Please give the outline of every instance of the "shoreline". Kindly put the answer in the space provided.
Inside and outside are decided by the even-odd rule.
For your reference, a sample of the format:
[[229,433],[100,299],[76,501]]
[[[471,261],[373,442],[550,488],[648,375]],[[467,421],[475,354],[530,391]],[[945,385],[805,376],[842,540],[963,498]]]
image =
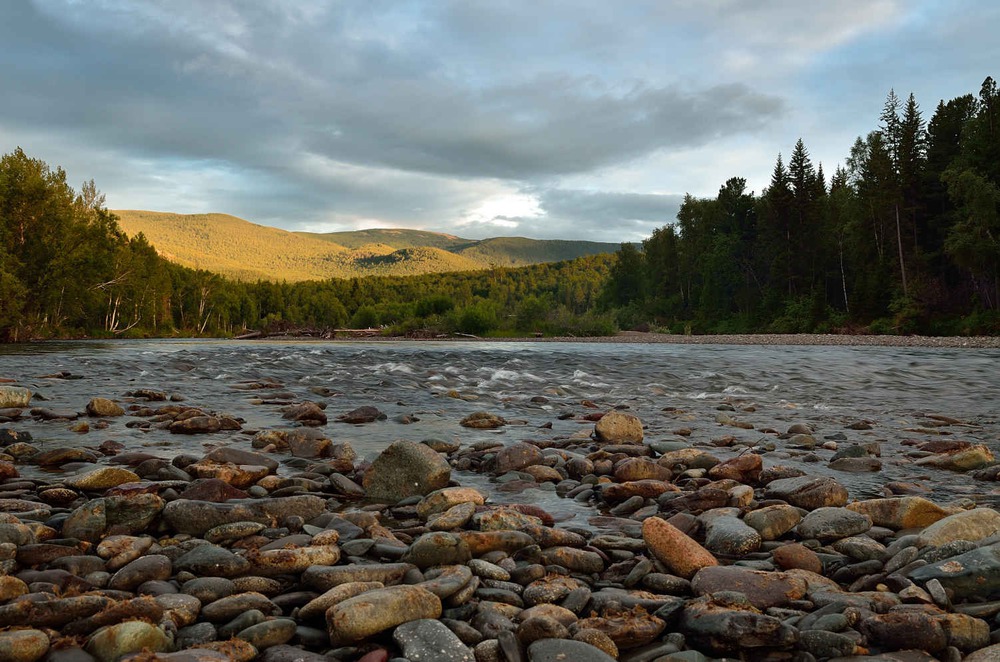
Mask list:
[[246,340],[251,342],[268,341],[334,342],[443,342],[548,343],[567,342],[601,344],[695,344],[790,346],[860,346],[980,349],[1000,349],[1000,336],[909,336],[887,335],[815,334],[739,334],[681,335],[628,331],[624,331],[612,336],[597,336],[577,337],[571,336],[494,338],[470,336],[455,336],[428,338],[397,336],[376,336],[323,338],[291,335],[269,336]]

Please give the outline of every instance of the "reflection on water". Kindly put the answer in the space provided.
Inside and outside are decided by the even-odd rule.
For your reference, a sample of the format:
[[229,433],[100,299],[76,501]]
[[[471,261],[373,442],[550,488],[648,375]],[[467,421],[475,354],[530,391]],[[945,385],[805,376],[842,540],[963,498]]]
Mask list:
[[[1000,402],[1000,351],[927,348],[550,343],[318,342],[251,342],[184,340],[59,342],[0,346],[0,375],[37,392],[38,406],[80,411],[94,395],[121,399],[129,389],[150,388],[177,394],[189,404],[244,417],[246,429],[281,428],[280,406],[255,403],[268,393],[246,388],[255,382],[274,381],[297,399],[325,402],[331,418],[366,403],[387,413],[387,421],[361,426],[330,423],[326,429],[335,440],[349,440],[361,454],[373,454],[395,439],[450,438],[466,443],[492,438],[507,442],[568,436],[590,429],[579,417],[590,411],[580,403],[590,400],[602,409],[625,405],[647,423],[647,438],[673,438],[677,428],[689,427],[691,443],[706,442],[726,434],[748,441],[775,440],[760,429],[784,430],[795,421],[812,422],[819,437],[841,434],[841,443],[881,441],[885,469],[879,474],[839,474],[826,468],[829,451],[813,464],[803,455],[765,454],[765,463],[803,464],[809,472],[836,475],[857,496],[876,495],[887,480],[919,478],[899,442],[907,438],[927,439],[920,413],[937,413],[961,419],[970,425],[940,429],[954,437],[997,446],[996,402]],[[107,429],[79,436],[64,422],[21,422],[11,425],[32,431],[37,446],[64,444],[95,446],[107,439],[122,441],[127,448],[171,456],[179,452],[201,452],[210,445],[228,441],[222,436],[179,438],[161,431],[141,432],[117,420]],[[479,409],[497,412],[515,423],[499,431],[474,431],[457,426],[461,417]],[[927,481],[939,492],[984,491],[967,479],[932,477]],[[720,426],[715,420],[719,405],[733,405],[736,417],[755,426],[754,431]],[[873,423],[871,431],[847,431],[846,424],[863,418]],[[392,420],[405,415],[417,421],[406,425]],[[233,439],[246,445],[250,436],[238,434]],[[557,499],[539,490],[538,499]],[[70,379],[50,377],[69,372]]]

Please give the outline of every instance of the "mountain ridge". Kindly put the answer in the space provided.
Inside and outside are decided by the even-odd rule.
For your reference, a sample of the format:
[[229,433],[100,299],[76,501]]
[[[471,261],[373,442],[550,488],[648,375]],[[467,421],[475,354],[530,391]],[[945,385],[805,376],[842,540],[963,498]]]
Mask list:
[[327,233],[293,232],[262,225],[228,214],[179,214],[142,210],[114,210],[123,231],[131,238],[141,232],[161,256],[175,263],[245,281],[266,280],[291,282],[372,276],[394,276],[461,271],[474,271],[500,267],[514,267],[567,260],[588,255],[615,252],[619,244],[566,240],[542,240],[519,237],[499,237],[476,240],[431,231],[390,228]]

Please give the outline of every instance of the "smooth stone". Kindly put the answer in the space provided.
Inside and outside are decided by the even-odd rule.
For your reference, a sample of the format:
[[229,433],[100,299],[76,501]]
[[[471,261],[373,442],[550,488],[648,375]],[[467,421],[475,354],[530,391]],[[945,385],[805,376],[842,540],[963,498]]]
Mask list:
[[976,597],[988,597],[994,592],[1000,589],[1000,544],[995,544],[950,557],[944,560],[917,568],[908,573],[908,577],[914,581],[923,584],[935,579],[946,589],[950,589],[958,600]]
[[642,444],[644,436],[642,422],[634,415],[616,411],[612,411],[603,415],[595,425],[594,436],[597,441],[608,444]]
[[0,385],[0,409],[12,409],[29,407],[32,396],[32,392],[27,388],[5,385]]
[[875,526],[882,526],[895,530],[919,528],[925,528],[949,515],[949,511],[920,496],[901,496],[903,497],[883,498],[852,502],[845,507],[850,510],[868,515]]
[[350,582],[335,586],[301,607],[298,613],[299,620],[309,620],[315,618],[322,618],[330,607],[343,601],[374,589],[385,588],[381,582]]
[[330,607],[325,614],[331,642],[334,646],[361,642],[370,636],[410,621],[422,619],[436,619],[441,616],[442,608],[440,599],[432,593],[418,586],[398,585],[366,592]]
[[799,543],[791,543],[778,547],[772,551],[772,557],[776,565],[783,570],[801,569],[821,575],[823,571],[823,564],[816,552]]
[[341,584],[357,582],[379,582],[385,585],[395,584],[401,581],[407,572],[417,567],[408,563],[381,563],[377,564],[331,566],[313,566],[303,572],[301,578],[303,584],[308,587],[322,591],[326,591]]
[[90,417],[116,417],[124,415],[125,411],[121,406],[109,399],[105,398],[95,397],[90,400],[86,406],[86,411]]
[[220,577],[204,577],[190,580],[184,583],[181,587],[182,593],[190,595],[200,600],[201,603],[206,604],[231,595],[235,592],[235,587],[231,579]]
[[290,619],[278,618],[259,623],[246,628],[237,633],[235,637],[247,642],[259,650],[287,643],[293,638],[296,632],[296,622]]
[[175,571],[186,571],[201,577],[236,577],[244,574],[251,568],[251,563],[245,558],[237,555],[225,548],[210,543],[193,548],[175,560],[174,565]]
[[498,474],[502,474],[512,471],[517,471],[532,465],[536,465],[543,461],[543,455],[540,449],[535,445],[522,442],[517,443],[501,448],[496,454],[493,460],[493,471]]
[[432,515],[445,511],[460,504],[471,503],[476,506],[485,504],[485,497],[480,491],[469,487],[447,487],[433,491],[423,497],[416,507],[417,515],[426,520]]
[[246,592],[224,597],[203,606],[201,615],[207,620],[214,623],[226,623],[242,613],[253,609],[257,609],[266,615],[280,615],[280,609],[264,595],[256,592]]
[[751,657],[761,648],[784,648],[793,645],[797,639],[798,631],[775,617],[759,613],[740,593],[719,592],[688,601],[683,610],[677,627],[695,648],[719,655],[742,653]]
[[832,478],[822,477],[799,476],[799,477],[777,479],[768,483],[765,488],[765,499],[781,499],[794,506],[808,510],[824,507],[841,507],[846,505],[848,498],[848,493],[846,489]]
[[650,552],[674,573],[683,578],[690,579],[699,570],[704,567],[718,565],[717,559],[706,549],[675,527],[659,517],[650,517],[642,523],[642,536]]
[[293,574],[298,574],[313,566],[332,566],[339,561],[341,554],[338,545],[315,545],[291,549],[274,549],[261,551],[252,557],[251,564],[254,573],[265,576]]
[[129,563],[116,572],[109,580],[108,587],[114,590],[133,591],[140,585],[150,580],[168,580],[172,574],[172,565],[169,558],[160,554],[143,556]]
[[448,532],[438,531],[423,534],[412,543],[407,553],[403,556],[402,561],[413,564],[422,569],[439,565],[446,565],[463,564],[473,557],[468,545],[462,537]]
[[707,523],[705,538],[705,548],[715,554],[731,556],[738,556],[757,551],[762,543],[762,538],[759,532],[737,517],[731,516],[714,517]]
[[699,596],[727,590],[742,593],[752,605],[758,609],[763,610],[774,607],[787,607],[791,601],[802,599],[806,596],[808,585],[803,579],[781,572],[767,572],[748,569],[737,566],[710,566],[700,570],[691,580],[691,587],[694,593]]
[[447,627],[438,620],[420,619],[401,624],[393,631],[393,638],[403,651],[403,657],[412,662],[474,662],[475,657],[472,651]]
[[541,562],[545,565],[555,565],[563,567],[571,571],[586,574],[604,572],[605,564],[601,556],[595,552],[569,547],[561,546],[547,548],[542,551]]
[[875,614],[858,622],[858,629],[872,642],[877,642],[880,648],[892,650],[919,649],[933,654],[947,647],[947,634],[935,614],[912,611],[910,612],[893,612],[886,614]]
[[155,494],[138,494],[130,496],[110,496],[91,500],[73,511],[63,523],[62,532],[65,537],[77,538],[91,542],[98,542],[112,530],[116,533],[133,535],[145,531],[153,521],[164,509],[165,501]]
[[995,463],[995,457],[987,446],[980,444],[969,447],[932,455],[916,459],[914,464],[918,466],[926,466],[959,472],[965,472],[990,466]]
[[990,508],[975,508],[948,516],[928,526],[918,535],[917,547],[940,546],[952,541],[961,540],[978,541],[1000,533],[1000,512]]
[[543,639],[533,642],[528,648],[528,662],[566,662],[572,660],[572,662],[614,662],[615,659],[595,646],[580,641],[560,639]]
[[435,490],[447,487],[451,474],[451,467],[441,454],[422,444],[401,440],[392,443],[382,451],[364,474],[363,485],[366,491],[366,496],[371,499],[387,501],[394,503],[415,495],[427,495]]
[[81,490],[100,491],[126,483],[136,482],[140,481],[140,477],[132,471],[119,467],[102,467],[81,475],[68,478],[63,482],[69,487]]
[[185,499],[178,499],[167,504],[163,511],[163,519],[178,533],[184,533],[199,537],[204,535],[208,530],[223,524],[245,521],[259,522],[271,526],[287,517],[298,516],[308,522],[326,511],[326,499],[313,495],[296,495],[292,496],[256,499],[251,501],[236,503],[218,503]]
[[785,504],[775,504],[746,513],[743,518],[744,523],[753,528],[760,533],[762,540],[767,541],[776,540],[795,528],[801,520],[802,516],[799,510],[793,506]]
[[41,659],[49,650],[50,640],[47,634],[37,629],[26,629],[4,632],[0,632],[0,660],[12,662],[34,662]]
[[102,628],[91,635],[84,649],[100,662],[115,662],[128,653],[134,653],[146,650],[157,652],[170,652],[173,645],[171,638],[159,627],[142,621],[127,621]]
[[816,539],[822,542],[828,542],[864,533],[872,528],[872,520],[868,515],[845,508],[835,507],[820,507],[808,513],[797,526],[797,532],[802,539]]

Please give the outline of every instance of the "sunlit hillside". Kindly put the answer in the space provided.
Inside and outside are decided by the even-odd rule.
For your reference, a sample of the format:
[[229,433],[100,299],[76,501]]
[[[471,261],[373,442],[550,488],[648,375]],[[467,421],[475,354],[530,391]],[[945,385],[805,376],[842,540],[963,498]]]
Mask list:
[[520,266],[565,260],[588,255],[613,252],[618,245],[593,242],[538,240],[519,238],[502,238],[470,240],[447,234],[403,229],[386,229],[320,234],[288,231],[256,224],[226,214],[201,214],[185,215],[150,211],[116,210],[122,228],[130,237],[142,232],[162,256],[184,266],[211,271],[242,280],[300,281],[370,276],[399,276],[485,269],[497,266]]

